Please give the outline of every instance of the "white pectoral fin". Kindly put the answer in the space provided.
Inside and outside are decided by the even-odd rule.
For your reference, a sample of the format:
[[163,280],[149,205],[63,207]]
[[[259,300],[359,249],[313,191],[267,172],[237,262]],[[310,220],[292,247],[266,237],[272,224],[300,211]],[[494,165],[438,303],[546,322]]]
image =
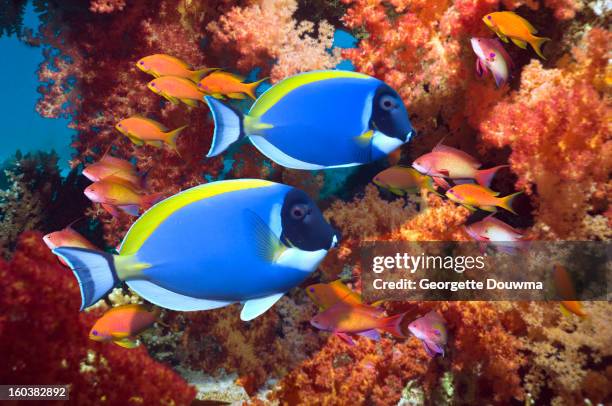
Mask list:
[[301,250],[297,248],[287,248],[279,255],[275,262],[278,265],[285,266],[307,272],[311,272],[315,270],[327,254],[327,250],[307,251]]
[[253,299],[246,301],[241,312],[240,317],[242,321],[249,321],[257,317],[265,312],[275,304],[285,293],[278,293],[265,297],[261,298]]
[[166,289],[145,280],[131,280],[125,282],[129,287],[140,296],[152,303],[158,306],[177,311],[197,311],[214,309],[226,306],[234,303],[230,301],[221,301],[196,298],[180,294]]
[[372,140],[372,147],[376,150],[380,151],[384,155],[388,154],[404,144],[404,141],[394,137],[390,137],[378,131],[375,131]]

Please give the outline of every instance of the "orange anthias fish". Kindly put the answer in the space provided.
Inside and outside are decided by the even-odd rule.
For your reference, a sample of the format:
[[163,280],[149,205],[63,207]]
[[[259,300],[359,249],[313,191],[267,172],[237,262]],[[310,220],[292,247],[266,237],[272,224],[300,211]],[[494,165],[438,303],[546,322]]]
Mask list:
[[348,304],[341,301],[315,316],[311,320],[311,324],[318,329],[331,332],[335,334],[348,343],[352,345],[354,343],[350,335],[355,334],[367,337],[374,340],[380,340],[380,335],[378,329],[388,332],[397,337],[404,337],[403,333],[400,325],[406,313],[403,313],[389,317],[382,317],[380,309],[370,306],[362,304]]
[[537,30],[525,19],[513,12],[509,11],[489,13],[482,19],[488,27],[498,35],[500,39],[507,43],[509,38],[515,44],[525,50],[529,43],[533,49],[541,58],[546,59],[541,50],[542,44],[550,40],[550,38],[540,37],[535,36]]
[[197,83],[207,74],[212,71],[217,70],[217,68],[204,68],[193,71],[191,66],[180,59],[166,54],[154,54],[140,59],[136,64],[136,65],[140,70],[157,78],[164,76],[175,76],[185,78]]
[[[489,186],[496,172],[500,169],[509,165],[502,165],[487,169],[480,170],[481,164],[474,158],[470,155],[460,150],[444,145],[438,144],[432,151],[416,159],[412,164],[413,168],[423,174],[437,178],[438,181],[442,178],[457,179],[475,179],[480,185]],[[445,182],[439,182],[444,188],[449,188],[449,185]]]
[[496,207],[501,207],[515,214],[517,214],[512,207],[512,203],[515,197],[523,192],[518,192],[504,197],[498,198],[499,193],[480,185],[472,184],[464,184],[454,186],[446,192],[446,196],[453,201],[461,204],[473,212],[478,208],[486,211],[495,212],[497,211]]
[[133,116],[122,120],[117,124],[115,128],[130,139],[134,144],[138,145],[147,144],[158,148],[165,144],[170,148],[177,152],[176,140],[178,136],[187,126],[183,126],[171,131],[162,124],[154,120],[140,116]]
[[436,312],[432,310],[424,316],[417,319],[410,323],[408,326],[409,331],[422,342],[427,353],[433,357],[438,354],[442,354],[444,357],[444,347],[447,342],[448,336],[444,319]]
[[89,165],[83,170],[83,175],[94,182],[111,177],[118,178],[130,183],[136,188],[145,189],[146,187],[146,174],[142,175],[138,174],[132,164],[128,161],[113,157],[104,157],[98,161]]
[[216,71],[200,80],[197,85],[200,90],[218,99],[222,99],[226,96],[235,99],[244,99],[247,95],[253,99],[256,99],[255,91],[260,84],[267,79],[267,77],[252,83],[244,83],[245,78],[241,76],[227,72],[220,71]]
[[306,288],[307,295],[318,305],[321,310],[325,310],[339,302],[343,302],[347,304],[361,304],[362,300],[360,295],[349,288],[341,280],[337,280],[330,283],[320,283],[311,285]]
[[[60,247],[71,247],[84,248],[94,250],[98,250],[98,248],[69,225],[61,230],[46,234],[43,238],[43,240],[50,250]],[[60,262],[68,267],[68,264],[60,258]]]
[[128,183],[111,177],[94,183],[87,187],[84,192],[87,197],[92,201],[96,203],[100,203],[102,207],[114,216],[119,216],[116,207],[131,215],[137,216],[139,212],[139,208],[146,210],[162,198],[161,193],[156,193],[148,195],[143,194],[140,190],[135,189]]
[[153,325],[158,319],[159,315],[159,311],[149,312],[146,307],[136,304],[130,304],[116,307],[109,310],[99,319],[96,321],[89,334],[89,338],[95,341],[102,342],[113,342],[118,345],[125,348],[135,348],[138,344],[136,337],[141,333]]
[[192,107],[197,107],[199,102],[205,103],[203,97],[205,94],[198,89],[197,85],[188,79],[175,76],[162,76],[149,82],[147,86],[153,92],[165,98],[177,106],[181,102],[182,102]]
[[376,175],[373,179],[373,183],[380,187],[388,190],[397,195],[402,196],[408,193],[417,193],[424,189],[439,195],[434,186],[432,178],[430,176],[424,175],[415,169],[402,166],[394,166],[384,170]]
[[553,267],[553,279],[556,290],[560,297],[569,300],[562,300],[560,303],[562,312],[567,315],[571,312],[583,318],[587,316],[587,314],[584,310],[580,301],[572,300],[576,298],[576,293],[570,275],[564,267],[556,263]]

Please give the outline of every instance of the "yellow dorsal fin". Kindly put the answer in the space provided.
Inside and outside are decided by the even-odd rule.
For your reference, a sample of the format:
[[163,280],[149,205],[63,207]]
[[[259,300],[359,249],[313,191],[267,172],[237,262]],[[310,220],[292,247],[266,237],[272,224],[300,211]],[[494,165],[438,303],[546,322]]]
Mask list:
[[185,190],[158,203],[142,215],[132,226],[128,232],[121,247],[121,256],[115,256],[115,265],[118,258],[136,253],[140,248],[144,242],[161,223],[174,212],[194,202],[222,194],[247,189],[275,186],[276,183],[264,180],[256,179],[236,179],[238,180],[219,181],[201,185]]

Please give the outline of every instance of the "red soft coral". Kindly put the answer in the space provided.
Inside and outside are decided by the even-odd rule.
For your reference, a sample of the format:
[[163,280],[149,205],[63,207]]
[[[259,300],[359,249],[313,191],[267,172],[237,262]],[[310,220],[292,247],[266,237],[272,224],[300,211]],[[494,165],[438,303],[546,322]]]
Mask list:
[[189,405],[195,396],[195,390],[168,367],[158,363],[149,357],[144,347],[128,350],[109,343],[100,343],[89,340],[88,332],[100,313],[79,313],[80,297],[79,288],[71,272],[62,266],[45,245],[40,234],[33,231],[22,234],[11,262],[0,261],[0,344],[0,382],[14,384],[69,384],[70,404],[92,404],[123,405],[133,402],[144,404],[163,403],[181,405]]

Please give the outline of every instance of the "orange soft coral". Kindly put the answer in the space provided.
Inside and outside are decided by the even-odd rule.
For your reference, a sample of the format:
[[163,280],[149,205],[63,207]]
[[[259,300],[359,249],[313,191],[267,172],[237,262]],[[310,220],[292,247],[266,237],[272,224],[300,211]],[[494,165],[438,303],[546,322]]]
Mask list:
[[612,112],[609,101],[610,89],[605,80],[607,58],[605,50],[612,38],[610,33],[595,28],[585,36],[582,48],[575,49],[572,61],[561,59],[559,68],[545,70],[539,61],[533,61],[523,70],[520,89],[510,95],[509,99],[497,104],[480,126],[482,139],[487,143],[496,147],[510,146],[512,150],[510,157],[511,169],[519,176],[517,187],[532,195],[538,206],[538,228],[560,238],[589,238],[589,231],[585,228],[584,220],[592,210],[596,192],[606,185],[612,166],[612,125],[610,119]]

